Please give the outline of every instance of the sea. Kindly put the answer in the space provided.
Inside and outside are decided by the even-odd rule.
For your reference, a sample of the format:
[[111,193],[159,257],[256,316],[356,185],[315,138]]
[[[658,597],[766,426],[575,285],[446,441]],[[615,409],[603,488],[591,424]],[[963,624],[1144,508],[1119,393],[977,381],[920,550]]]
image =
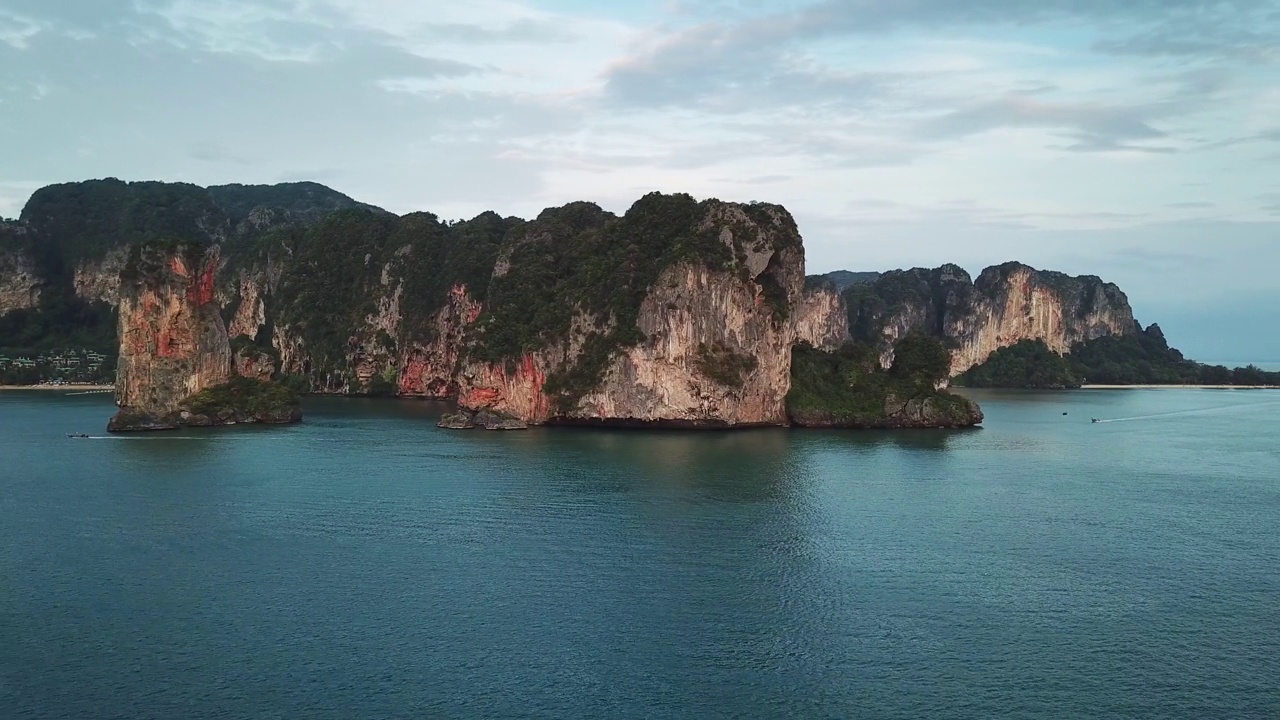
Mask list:
[[108,437],[109,396],[0,392],[0,716],[8,720],[225,718],[1280,718],[1280,391],[1158,390],[968,391],[987,411],[984,428],[965,431],[653,431],[545,428],[509,433],[443,431],[434,426],[445,405],[395,400],[313,399],[302,424]]

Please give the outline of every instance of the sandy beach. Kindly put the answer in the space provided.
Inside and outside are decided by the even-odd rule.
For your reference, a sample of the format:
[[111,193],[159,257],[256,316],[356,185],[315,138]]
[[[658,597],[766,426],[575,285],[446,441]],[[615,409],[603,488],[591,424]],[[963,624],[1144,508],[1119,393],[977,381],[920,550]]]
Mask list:
[[1089,384],[1081,386],[1081,389],[1092,390],[1134,389],[1198,389],[1221,390],[1243,390],[1280,389],[1280,386],[1257,386],[1235,385],[1206,385],[1202,384],[1192,385],[1142,385],[1138,384],[1132,385],[1098,385]]
[[77,392],[102,391],[109,391],[114,390],[114,386],[110,385],[87,385],[69,384],[67,385],[0,385],[0,391],[54,391]]

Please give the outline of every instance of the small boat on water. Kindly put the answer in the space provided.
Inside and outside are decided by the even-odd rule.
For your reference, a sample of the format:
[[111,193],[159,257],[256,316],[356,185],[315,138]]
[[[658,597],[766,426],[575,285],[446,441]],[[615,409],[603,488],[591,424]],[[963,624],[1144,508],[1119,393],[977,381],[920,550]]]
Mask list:
[[90,437],[88,434],[82,433],[67,433],[67,438],[80,439],[86,439]]
[[1093,423],[1097,423],[1101,422],[1099,418],[1092,418],[1091,421]]

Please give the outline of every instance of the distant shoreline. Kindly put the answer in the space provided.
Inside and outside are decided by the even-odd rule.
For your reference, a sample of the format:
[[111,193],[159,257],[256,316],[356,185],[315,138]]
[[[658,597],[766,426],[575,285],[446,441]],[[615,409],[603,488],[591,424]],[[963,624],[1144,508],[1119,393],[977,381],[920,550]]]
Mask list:
[[59,385],[41,384],[43,385],[0,385],[0,391],[25,391],[29,390],[40,391],[107,391],[114,390],[114,385],[108,385],[70,384]]
[[1222,385],[1200,384],[1138,384],[1116,385],[1088,384],[1080,386],[1080,389],[1089,390],[1145,389],[1197,389],[1220,390],[1245,390],[1280,389],[1280,386],[1270,385]]

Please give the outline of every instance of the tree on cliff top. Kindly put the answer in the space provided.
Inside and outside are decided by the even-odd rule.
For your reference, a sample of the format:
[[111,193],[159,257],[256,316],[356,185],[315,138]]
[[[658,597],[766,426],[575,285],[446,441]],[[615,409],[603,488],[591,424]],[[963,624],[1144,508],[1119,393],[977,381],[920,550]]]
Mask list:
[[983,363],[970,369],[955,379],[956,384],[971,387],[1047,389],[1056,389],[1078,387],[1081,382],[1072,372],[1067,360],[1049,348],[1043,340],[1023,340],[1011,346],[998,349]]
[[917,330],[913,331],[898,341],[895,345],[894,360],[889,372],[896,378],[912,382],[918,385],[933,387],[950,376],[951,354],[940,340]]
[[885,427],[893,406],[901,407],[909,401],[924,401],[939,413],[940,424],[946,426],[971,426],[975,407],[969,400],[936,388],[937,381],[946,377],[950,356],[940,341],[923,334],[914,334],[903,338],[895,345],[896,358],[893,367],[887,371],[881,368],[879,351],[873,345],[851,342],[833,352],[825,352],[804,344],[794,347],[792,353],[791,388],[786,399],[788,416],[794,424],[814,426]]
[[[651,193],[637,200],[621,218],[582,201],[543,211],[538,218],[514,229],[504,242],[500,273],[494,273],[474,355],[489,361],[511,361],[528,352],[547,348],[565,340],[572,331],[575,316],[582,312],[600,324],[601,331],[589,334],[575,363],[548,377],[547,389],[566,408],[597,385],[614,351],[645,341],[637,323],[642,304],[665,269],[682,264],[706,267],[746,280],[749,274],[746,261],[749,252],[780,251],[801,244],[793,218],[780,206],[762,204],[731,204],[712,199],[699,201],[686,194]],[[779,315],[786,316],[786,294],[774,278],[772,265],[757,278],[765,299]],[[720,239],[725,228],[733,235],[731,244]]]

